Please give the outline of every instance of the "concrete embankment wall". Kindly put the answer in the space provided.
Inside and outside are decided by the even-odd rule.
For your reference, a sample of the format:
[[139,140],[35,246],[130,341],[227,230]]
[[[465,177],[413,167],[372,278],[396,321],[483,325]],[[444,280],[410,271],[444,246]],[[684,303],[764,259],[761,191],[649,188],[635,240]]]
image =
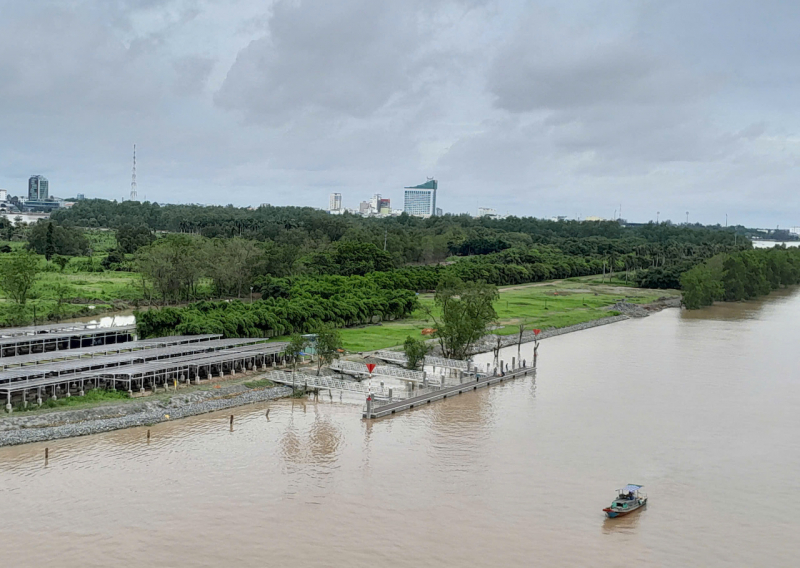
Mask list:
[[0,446],[5,446],[59,439],[93,434],[131,427],[143,426],[270,400],[290,396],[292,388],[282,386],[263,389],[249,389],[240,385],[215,392],[203,392],[176,396],[166,402],[150,402],[138,404],[112,406],[89,409],[16,417],[0,422]]
[[[592,328],[617,322],[629,319],[627,315],[617,315],[561,328],[555,328],[544,330],[539,334],[538,339],[542,340],[547,338]],[[476,349],[477,352],[490,352],[496,345],[496,336],[490,335],[482,338],[479,343]],[[518,333],[505,336],[501,336],[501,347],[505,347],[518,344],[519,338]],[[522,339],[523,343],[534,341],[536,335],[530,330],[523,332]]]

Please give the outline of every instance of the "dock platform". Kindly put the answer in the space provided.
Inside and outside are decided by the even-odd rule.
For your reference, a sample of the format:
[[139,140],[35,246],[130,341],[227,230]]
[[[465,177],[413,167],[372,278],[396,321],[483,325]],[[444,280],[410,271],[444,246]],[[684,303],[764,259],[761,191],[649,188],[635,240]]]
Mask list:
[[391,400],[368,399],[361,417],[367,419],[374,419],[388,416],[461,394],[474,391],[495,384],[535,373],[535,367],[522,367],[500,375],[480,375],[475,379],[455,385],[451,385],[441,388],[423,389],[413,396],[397,400]]

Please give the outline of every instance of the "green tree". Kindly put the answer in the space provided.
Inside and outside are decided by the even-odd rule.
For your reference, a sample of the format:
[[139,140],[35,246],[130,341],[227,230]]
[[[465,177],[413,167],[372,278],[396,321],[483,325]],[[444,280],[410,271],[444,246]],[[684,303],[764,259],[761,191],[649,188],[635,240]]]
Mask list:
[[23,250],[18,250],[6,256],[0,266],[0,287],[8,297],[21,306],[25,305],[33,285],[40,271],[40,262],[38,256],[31,251]]
[[89,250],[89,243],[82,230],[74,227],[59,225],[53,221],[45,222],[41,221],[30,226],[28,234],[28,248],[49,259],[54,255],[76,256],[84,254]]
[[151,244],[155,239],[155,237],[146,225],[135,225],[127,223],[119,227],[116,232],[115,236],[118,248],[122,253],[129,254],[135,253],[139,248]]
[[425,340],[412,338],[411,336],[407,336],[403,346],[403,350],[407,358],[406,367],[413,370],[418,368],[432,348]]
[[165,302],[172,300],[189,299],[195,296],[198,281],[203,276],[205,263],[204,244],[202,238],[189,235],[174,234],[160,239],[151,245],[138,249],[136,262],[138,269],[146,279],[153,283],[154,288],[158,291]]
[[56,252],[55,246],[54,227],[53,223],[51,222],[47,224],[47,230],[46,234],[45,243],[44,255],[47,261],[50,261]]
[[69,263],[69,258],[65,256],[57,255],[51,260],[60,268],[61,272],[63,272],[65,268]]
[[298,333],[296,333],[291,335],[285,351],[287,357],[291,362],[293,371],[296,371],[297,363],[308,344],[308,340]]
[[323,325],[316,329],[317,375],[319,376],[323,364],[329,364],[340,357],[340,352],[343,348],[343,343],[339,330],[330,325]]
[[254,284],[254,271],[263,256],[263,252],[259,244],[253,241],[239,238],[231,239],[216,239],[208,243],[206,251],[206,274],[212,279],[218,295],[235,295],[240,298],[243,293],[249,292],[250,287]]
[[437,319],[432,309],[427,311],[435,322],[437,329],[435,336],[439,341],[443,356],[448,358],[465,359],[470,355],[473,345],[487,332],[489,325],[498,318],[492,303],[498,298],[497,287],[482,280],[475,282],[465,282],[458,278],[449,277],[441,282],[436,292],[433,304],[440,309],[440,315]]
[[53,291],[56,298],[56,306],[55,311],[56,321],[60,321],[64,306],[68,298],[72,297],[74,294],[74,289],[68,285],[63,283],[58,283],[53,287]]

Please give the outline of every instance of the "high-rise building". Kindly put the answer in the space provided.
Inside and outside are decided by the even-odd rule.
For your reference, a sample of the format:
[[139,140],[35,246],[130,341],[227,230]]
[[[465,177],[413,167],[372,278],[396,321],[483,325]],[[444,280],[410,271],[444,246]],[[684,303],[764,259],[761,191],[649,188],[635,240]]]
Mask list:
[[378,199],[378,207],[377,211],[379,214],[390,215],[391,213],[391,206],[390,199]]
[[342,197],[341,193],[331,193],[329,200],[329,211],[340,211],[342,208]]
[[381,199],[381,194],[374,194],[369,203],[370,203],[370,207],[373,213],[378,213],[380,209],[379,210],[379,206]]
[[359,213],[363,215],[369,215],[369,214],[371,210],[371,206],[370,202],[366,201],[361,201],[359,209]]
[[49,195],[49,182],[44,176],[38,175],[34,175],[29,178],[28,200],[33,200],[42,201],[48,199]]
[[436,196],[438,184],[434,178],[424,183],[417,186],[409,187],[405,188],[404,210],[407,214],[417,216],[428,217],[436,214]]

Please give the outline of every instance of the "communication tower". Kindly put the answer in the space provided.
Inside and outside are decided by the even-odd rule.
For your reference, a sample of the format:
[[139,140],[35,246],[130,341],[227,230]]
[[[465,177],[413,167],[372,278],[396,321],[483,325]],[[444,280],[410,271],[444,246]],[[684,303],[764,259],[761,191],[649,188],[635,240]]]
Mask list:
[[134,143],[133,150],[133,162],[131,183],[130,200],[134,201],[138,200],[137,192],[136,171],[136,146]]

